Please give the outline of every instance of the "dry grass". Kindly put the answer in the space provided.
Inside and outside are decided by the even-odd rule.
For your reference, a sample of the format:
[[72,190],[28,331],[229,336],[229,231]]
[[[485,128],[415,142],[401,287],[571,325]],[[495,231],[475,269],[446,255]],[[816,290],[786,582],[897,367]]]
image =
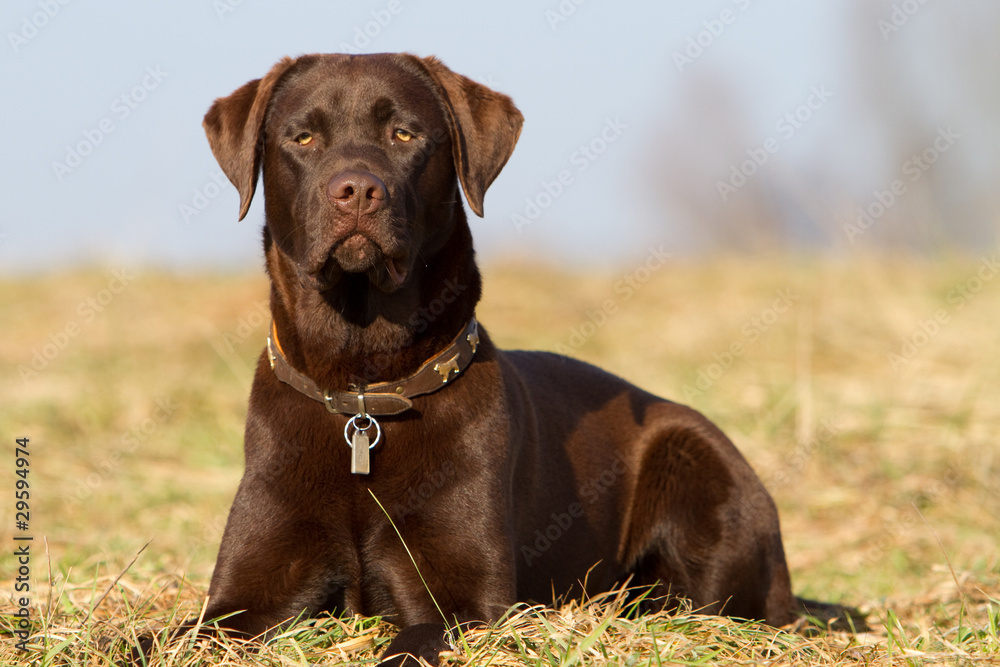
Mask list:
[[[653,392],[692,404],[714,418],[741,447],[778,501],[796,591],[808,597],[860,605],[869,611],[873,632],[856,637],[840,633],[794,634],[684,612],[635,618],[619,615],[622,599],[579,602],[554,610],[517,610],[494,628],[468,631],[449,661],[454,664],[772,664],[907,665],[1000,663],[1000,463],[996,455],[1000,423],[1000,280],[976,283],[979,259],[803,261],[780,258],[673,262],[647,275],[635,266],[608,273],[565,273],[512,263],[489,268],[480,319],[502,346],[573,350],[574,355],[613,370]],[[265,282],[261,276],[176,277],[139,273],[119,294],[105,293],[112,273],[98,271],[0,284],[0,406],[0,433],[10,448],[0,494],[12,494],[14,437],[31,437],[32,635],[28,656],[13,650],[14,508],[4,502],[0,663],[111,664],[118,639],[198,614],[241,465],[242,426],[252,367],[265,337]],[[299,624],[255,655],[243,655],[233,641],[223,648],[180,643],[157,654],[157,664],[292,665],[371,661],[394,630],[376,619],[321,619]],[[34,354],[56,351],[36,375],[21,379]],[[895,369],[887,354],[901,354],[904,338],[918,343]],[[115,579],[149,540],[151,544],[117,583]],[[628,274],[639,288],[629,295],[619,282]],[[770,312],[783,294],[788,307]]]

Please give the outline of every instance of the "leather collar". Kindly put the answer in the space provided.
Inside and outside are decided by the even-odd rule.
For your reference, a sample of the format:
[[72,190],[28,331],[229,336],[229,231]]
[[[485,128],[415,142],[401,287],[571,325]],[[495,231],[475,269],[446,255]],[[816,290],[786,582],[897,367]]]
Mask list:
[[314,381],[291,366],[284,355],[272,320],[267,345],[267,349],[271,367],[278,379],[312,399],[324,404],[331,413],[357,415],[395,415],[412,408],[412,398],[437,391],[459,376],[471,362],[479,343],[477,322],[474,316],[447,348],[427,361],[413,375],[398,381],[380,383],[350,388],[346,391],[321,390]]

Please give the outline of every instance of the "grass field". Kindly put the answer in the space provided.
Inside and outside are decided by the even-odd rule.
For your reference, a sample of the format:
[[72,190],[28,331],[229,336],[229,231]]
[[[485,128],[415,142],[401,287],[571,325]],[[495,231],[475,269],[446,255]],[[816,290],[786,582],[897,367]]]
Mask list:
[[[515,610],[500,626],[468,632],[449,664],[544,665],[776,664],[899,665],[1000,663],[1000,278],[983,258],[811,260],[782,257],[673,261],[649,271],[641,262],[605,273],[557,271],[516,262],[488,266],[480,320],[502,346],[570,351],[646,388],[704,411],[729,433],[770,489],[780,508],[786,549],[798,595],[856,605],[868,612],[871,632],[857,636],[837,632],[795,633],[684,612],[636,618],[619,616],[620,599],[580,601],[556,610]],[[242,435],[251,371],[266,338],[266,282],[261,275],[170,276],[162,273],[106,270],[0,282],[0,438],[7,452],[0,478],[2,512],[0,664],[107,665],[119,650],[114,640],[198,614],[242,464]],[[252,656],[235,648],[181,644],[156,654],[157,665],[297,665],[371,662],[395,630],[376,619],[325,619],[300,624]],[[29,652],[15,649],[18,606],[16,536],[31,536]],[[30,525],[24,532],[15,524],[15,438],[29,437]]]

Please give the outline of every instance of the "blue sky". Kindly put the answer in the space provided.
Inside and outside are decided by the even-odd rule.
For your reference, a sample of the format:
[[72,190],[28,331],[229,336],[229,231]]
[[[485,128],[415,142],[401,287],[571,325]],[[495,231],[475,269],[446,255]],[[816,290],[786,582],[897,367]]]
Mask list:
[[[109,0],[98,3],[10,0],[0,10],[4,99],[0,120],[6,130],[0,172],[4,200],[0,213],[0,273],[53,271],[70,264],[119,263],[187,268],[260,266],[261,197],[243,222],[236,223],[238,200],[234,188],[215,186],[217,169],[199,124],[211,101],[260,76],[281,56],[356,49],[362,52],[403,51],[440,57],[451,68],[511,95],[527,119],[517,150],[485,199],[486,218],[472,220],[480,255],[545,255],[559,261],[606,265],[644,253],[652,243],[683,250],[686,220],[659,205],[644,176],[663,131],[677,116],[694,81],[720,76],[746,100],[737,113],[751,137],[764,137],[778,118],[803,103],[813,86],[827,85],[837,101],[850,83],[844,69],[845,36],[858,29],[878,32],[875,23],[845,26],[845,3],[741,0],[662,2],[558,1],[461,2],[442,0],[363,0],[354,2],[190,1],[143,3]],[[782,159],[807,159],[838,130],[836,105],[803,128]],[[919,36],[937,9],[932,4],[917,11],[899,31]],[[550,201],[540,194],[567,169],[572,180]],[[547,204],[530,225],[516,225],[533,202]],[[581,159],[581,145],[603,148],[599,156]],[[202,209],[186,221],[183,206]],[[677,59],[684,52],[696,54],[688,63]],[[706,46],[685,51],[698,38]]]

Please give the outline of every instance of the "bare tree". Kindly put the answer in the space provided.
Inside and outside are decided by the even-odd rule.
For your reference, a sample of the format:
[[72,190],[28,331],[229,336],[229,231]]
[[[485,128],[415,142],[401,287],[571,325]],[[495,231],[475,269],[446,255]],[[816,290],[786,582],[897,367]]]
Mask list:
[[670,219],[684,227],[694,247],[752,251],[792,245],[905,249],[925,253],[951,248],[982,249],[997,243],[1000,200],[996,187],[1000,165],[1000,41],[1000,6],[987,2],[934,6],[914,0],[858,0],[845,6],[842,41],[846,86],[837,92],[836,130],[805,157],[767,150],[767,137],[748,125],[739,88],[721,74],[688,73],[682,82],[680,111],[668,118],[648,164],[652,190]]

